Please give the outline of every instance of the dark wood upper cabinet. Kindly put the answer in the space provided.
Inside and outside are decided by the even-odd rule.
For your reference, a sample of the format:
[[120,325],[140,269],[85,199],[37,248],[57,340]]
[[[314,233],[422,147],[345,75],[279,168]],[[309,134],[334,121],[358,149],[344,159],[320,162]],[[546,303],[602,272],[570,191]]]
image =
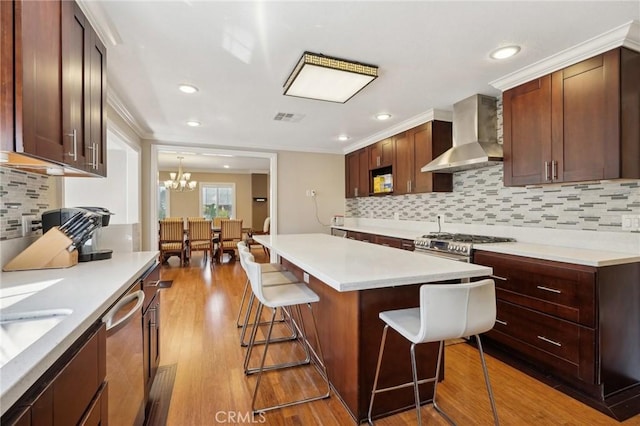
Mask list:
[[373,169],[390,166],[393,164],[394,150],[393,138],[388,138],[369,146],[369,168]]
[[0,1],[0,150],[5,151],[10,151],[14,149],[14,45],[13,41],[14,27],[14,10],[12,2]]
[[74,167],[83,170],[87,169],[89,129],[89,118],[88,109],[90,105],[89,79],[90,75],[88,68],[90,52],[90,30],[87,20],[77,4],[67,1],[62,3],[62,72],[64,89],[62,95],[63,140],[65,147],[65,162]]
[[366,147],[348,154],[345,157],[345,177],[346,189],[345,194],[346,198],[364,197],[369,195],[369,149]]
[[14,148],[16,152],[27,153],[41,159],[64,162],[64,145],[62,140],[61,117],[62,94],[61,61],[61,11],[62,3],[58,1],[15,1],[14,6],[14,36],[15,134]]
[[63,138],[65,145],[65,163],[77,169],[106,177],[106,116],[104,110],[106,103],[106,49],[76,3],[65,1],[62,8],[62,64],[63,88],[62,95]]
[[540,183],[550,179],[551,170],[547,166],[551,160],[551,76],[547,75],[507,91],[503,94],[504,182],[505,186],[514,186]]
[[76,176],[88,174],[106,176],[106,49],[76,3],[72,1],[17,1],[3,1],[0,9],[2,25],[0,32],[2,86],[1,91],[0,148],[4,151],[17,153],[44,161],[26,161],[42,173],[48,165],[61,165]]
[[452,192],[452,174],[430,172],[426,173],[419,171],[422,167],[444,152],[452,146],[452,123],[437,120],[428,122],[395,136],[394,140],[395,144],[394,189],[394,194],[399,194],[433,192]]
[[101,176],[106,176],[107,153],[106,138],[106,82],[106,49],[93,29],[90,30],[91,35],[90,54],[89,58],[90,62],[90,106],[89,110],[90,118],[90,130],[88,143],[93,157],[89,163],[92,168],[92,172]]
[[506,91],[503,96],[504,121],[505,185],[510,186],[556,182],[574,182],[603,179],[630,178],[640,178],[640,107],[637,100],[640,95],[640,54],[624,48],[618,48]]

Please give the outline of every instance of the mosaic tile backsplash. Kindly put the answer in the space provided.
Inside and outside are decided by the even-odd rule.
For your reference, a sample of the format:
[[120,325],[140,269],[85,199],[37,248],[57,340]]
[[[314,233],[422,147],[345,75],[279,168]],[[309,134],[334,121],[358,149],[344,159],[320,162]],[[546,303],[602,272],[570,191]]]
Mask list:
[[445,223],[477,224],[586,230],[631,232],[622,229],[622,214],[640,214],[640,181],[614,181],[595,183],[564,184],[518,188],[503,186],[503,166],[499,164],[491,167],[461,172],[454,174],[453,193],[434,193],[346,199],[346,217],[359,218],[394,219],[394,214],[398,213],[401,220],[436,222],[436,214],[445,214]]
[[55,204],[55,192],[51,186],[48,176],[26,172],[14,169],[0,167],[0,240],[5,240],[22,237],[22,215],[37,215],[39,219],[41,214]]

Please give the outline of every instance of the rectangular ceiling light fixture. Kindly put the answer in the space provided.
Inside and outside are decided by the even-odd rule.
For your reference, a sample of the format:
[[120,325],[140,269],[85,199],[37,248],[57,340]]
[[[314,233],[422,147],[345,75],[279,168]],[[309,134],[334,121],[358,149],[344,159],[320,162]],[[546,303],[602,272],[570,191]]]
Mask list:
[[306,51],[302,56],[284,85],[284,95],[341,103],[345,103],[377,77],[378,67],[312,53]]

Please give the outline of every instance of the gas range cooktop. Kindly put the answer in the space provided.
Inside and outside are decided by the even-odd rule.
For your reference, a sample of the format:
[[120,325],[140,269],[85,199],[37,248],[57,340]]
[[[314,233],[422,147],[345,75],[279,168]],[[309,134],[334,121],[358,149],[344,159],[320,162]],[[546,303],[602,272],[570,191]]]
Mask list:
[[461,234],[457,233],[453,234],[440,232],[441,233],[432,233],[424,235],[419,238],[426,239],[444,241],[461,242],[477,244],[482,243],[512,242],[516,240],[515,239],[503,237],[498,237],[478,235],[468,234]]
[[516,239],[509,238],[467,234],[449,233],[438,232],[424,235],[415,239],[414,244],[415,250],[424,252],[435,253],[437,252],[443,255],[450,255],[460,260],[469,261],[472,251],[473,246],[477,244],[507,242],[512,242]]

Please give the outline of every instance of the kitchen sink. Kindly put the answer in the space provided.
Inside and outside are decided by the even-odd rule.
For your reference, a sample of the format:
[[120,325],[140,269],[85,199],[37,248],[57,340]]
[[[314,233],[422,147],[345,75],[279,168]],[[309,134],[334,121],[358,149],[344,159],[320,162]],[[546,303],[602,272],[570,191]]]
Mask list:
[[51,309],[32,311],[26,311],[10,313],[0,313],[0,367],[3,366],[43,336],[50,330],[72,313],[71,309],[62,309]]
[[8,286],[4,285],[0,290],[0,309],[6,308],[55,284],[63,280],[61,279],[53,279],[51,280],[47,280],[36,282],[29,282],[16,284]]

